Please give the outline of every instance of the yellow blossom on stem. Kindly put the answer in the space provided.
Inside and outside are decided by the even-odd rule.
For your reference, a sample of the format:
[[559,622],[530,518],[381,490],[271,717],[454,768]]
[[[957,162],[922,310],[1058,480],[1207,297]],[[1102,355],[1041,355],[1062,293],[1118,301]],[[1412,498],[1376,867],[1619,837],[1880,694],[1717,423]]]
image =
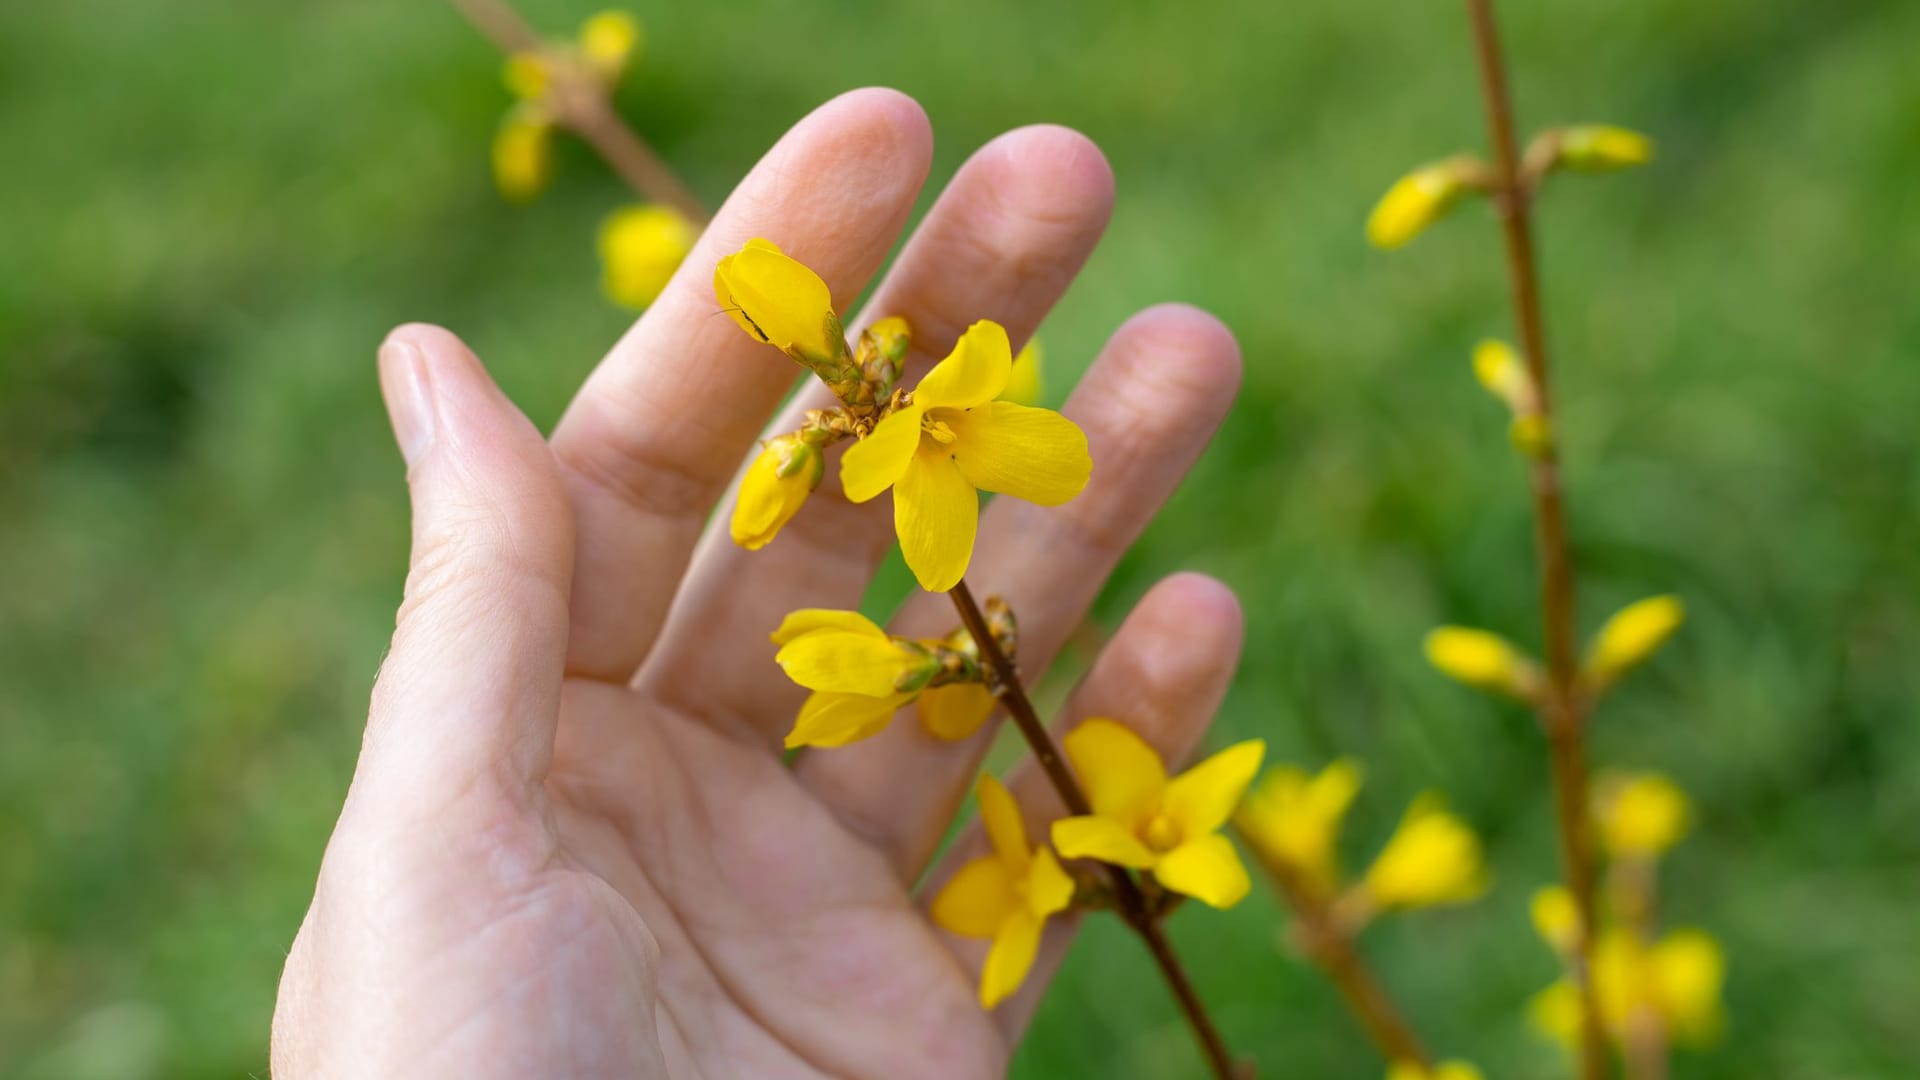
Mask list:
[[1644,599],[1629,605],[1610,617],[1596,634],[1589,648],[1584,665],[1584,676],[1593,689],[1603,688],[1648,659],[1675,633],[1685,619],[1685,605],[1678,596],[1661,595]]
[[925,590],[944,593],[961,580],[969,563],[977,527],[979,490],[999,492],[1042,505],[1058,505],[1076,496],[1086,485],[1092,468],[1084,432],[1058,413],[998,400],[1010,377],[1012,357],[1005,329],[985,319],[972,325],[960,338],[953,351],[920,381],[907,404],[889,413],[866,438],[847,450],[842,460],[842,483],[848,498],[859,504],[893,488],[895,523],[905,561]]
[[1018,989],[1031,968],[1046,919],[1070,906],[1075,885],[1046,845],[1030,847],[1020,810],[1009,791],[993,777],[982,774],[975,791],[993,853],[968,861],[946,884],[932,902],[930,914],[936,924],[958,935],[993,940],[981,974],[979,997],[982,1007],[990,1009]]
[[1022,405],[1036,405],[1044,396],[1045,389],[1044,370],[1044,352],[1038,338],[1030,340],[1015,357],[1007,384],[998,399]]
[[1564,955],[1571,953],[1577,944],[1580,919],[1577,905],[1570,891],[1563,886],[1553,885],[1540,888],[1534,894],[1530,903],[1530,916],[1536,930],[1543,939],[1558,952]]
[[1063,738],[1064,749],[1083,785],[1094,813],[1057,820],[1052,827],[1053,846],[1066,858],[1090,858],[1153,873],[1162,886],[1218,908],[1228,908],[1244,897],[1251,882],[1230,841],[1220,832],[1257,772],[1265,750],[1262,740],[1248,740],[1226,748],[1170,781],[1159,755],[1133,731],[1111,719],[1088,719]]
[[1451,158],[1423,166],[1397,180],[1371,211],[1366,228],[1368,240],[1379,249],[1392,249],[1404,246],[1441,217],[1471,188],[1468,182],[1474,165],[1471,158]]
[[1362,770],[1354,759],[1344,758],[1332,762],[1311,778],[1297,766],[1284,765],[1271,769],[1240,805],[1233,819],[1238,830],[1264,859],[1292,867],[1306,883],[1327,895],[1338,885],[1337,841],[1343,819],[1359,788]]
[[636,204],[621,208],[604,220],[598,233],[598,246],[603,268],[602,283],[604,292],[616,304],[639,310],[653,303],[691,249],[700,231],[680,213],[660,204]]
[[925,649],[889,636],[884,630],[856,612],[806,609],[790,613],[770,638],[780,648],[775,658],[791,680],[812,691],[785,742],[787,747],[838,747],[878,733],[939,671],[939,665]]
[[810,367],[837,362],[848,354],[839,316],[833,310],[830,292],[824,281],[808,267],[783,253],[773,242],[757,238],[748,241],[739,252],[721,258],[715,266],[714,282],[716,297],[738,325],[757,340],[770,344]]
[[1507,640],[1488,631],[1456,626],[1444,626],[1429,632],[1424,643],[1424,650],[1430,663],[1442,673],[1468,686],[1523,699],[1530,699],[1537,691],[1541,678],[1539,668]]
[[1690,807],[1685,793],[1667,777],[1655,772],[1603,774],[1594,781],[1594,815],[1602,845],[1615,858],[1655,858],[1665,853],[1685,835],[1690,823]]
[[[1621,1041],[1636,1009],[1651,1009],[1675,1043],[1698,1046],[1714,1042],[1725,1023],[1721,996],[1725,971],[1724,955],[1717,941],[1704,931],[1688,928],[1674,930],[1649,947],[1628,930],[1615,927],[1601,934],[1595,945],[1591,971],[1604,1025],[1614,1040]],[[1570,1050],[1577,1045],[1581,1020],[1578,990],[1564,978],[1534,996],[1527,1009],[1533,1027]]]
[[1484,1080],[1484,1075],[1477,1067],[1463,1060],[1451,1060],[1438,1063],[1430,1069],[1415,1061],[1400,1061],[1392,1063],[1387,1074],[1387,1080]]
[[756,550],[769,542],[798,511],[824,475],[824,459],[819,449],[806,442],[800,435],[792,434],[768,440],[743,476],[731,523],[730,534],[736,543],[750,550]]
[[642,40],[642,29],[638,20],[625,11],[613,9],[599,12],[589,17],[582,25],[578,38],[580,52],[588,66],[604,83],[611,85],[619,80],[637,56]]
[[1374,905],[1390,908],[1409,908],[1462,903],[1475,899],[1486,891],[1488,882],[1478,838],[1463,821],[1445,809],[1442,797],[1430,791],[1415,800],[1394,835],[1366,873],[1363,886]]
[[1578,171],[1609,171],[1639,166],[1652,160],[1654,149],[1653,141],[1646,135],[1619,126],[1594,124],[1570,126],[1560,131],[1556,165]]
[[514,202],[525,202],[537,196],[550,182],[552,167],[552,125],[544,112],[536,108],[522,106],[508,111],[497,131],[492,146],[492,165],[497,188],[503,197]]

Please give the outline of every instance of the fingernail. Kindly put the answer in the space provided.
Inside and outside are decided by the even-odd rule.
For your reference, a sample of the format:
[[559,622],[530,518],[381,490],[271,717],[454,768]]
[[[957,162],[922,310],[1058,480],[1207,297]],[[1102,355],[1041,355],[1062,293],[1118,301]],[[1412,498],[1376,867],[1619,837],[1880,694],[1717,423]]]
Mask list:
[[403,341],[389,341],[380,347],[378,364],[382,391],[399,448],[407,465],[411,467],[430,448],[435,432],[435,414],[425,356],[415,345]]

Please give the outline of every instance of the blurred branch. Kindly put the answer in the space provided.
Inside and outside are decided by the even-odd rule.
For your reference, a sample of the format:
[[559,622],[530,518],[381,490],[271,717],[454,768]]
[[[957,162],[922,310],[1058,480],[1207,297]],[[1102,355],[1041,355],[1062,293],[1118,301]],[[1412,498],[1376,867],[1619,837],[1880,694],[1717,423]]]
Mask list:
[[[698,225],[705,225],[711,217],[700,202],[658,154],[627,125],[612,106],[607,88],[566,65],[554,65],[553,105],[557,122],[580,137],[643,198],[667,205]],[[453,7],[505,55],[547,52],[550,47],[507,0],[449,0]]]
[[[1579,914],[1572,967],[1582,1006],[1580,1049],[1581,1075],[1588,1080],[1599,1080],[1608,1070],[1606,1035],[1591,974],[1593,928],[1596,924],[1594,868],[1587,818],[1587,767],[1583,737],[1584,705],[1579,693],[1575,638],[1575,594],[1555,439],[1533,459],[1530,471],[1547,673],[1539,710],[1549,743],[1558,832],[1565,878]],[[1465,0],[1472,26],[1495,169],[1492,200],[1502,227],[1517,333],[1537,393],[1539,414],[1549,432],[1554,432],[1545,340],[1530,219],[1530,197],[1516,149],[1510,100],[1491,0]]]

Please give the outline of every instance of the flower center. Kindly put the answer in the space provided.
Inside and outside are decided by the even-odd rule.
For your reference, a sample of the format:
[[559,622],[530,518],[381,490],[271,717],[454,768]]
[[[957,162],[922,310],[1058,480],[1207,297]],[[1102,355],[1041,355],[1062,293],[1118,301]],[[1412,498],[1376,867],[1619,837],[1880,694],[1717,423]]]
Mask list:
[[1143,840],[1150,849],[1156,853],[1165,853],[1180,845],[1182,838],[1181,831],[1177,823],[1164,813],[1156,813],[1148,822],[1143,834]]
[[949,445],[957,441],[957,435],[945,421],[935,419],[930,415],[923,415],[922,420],[922,433],[941,445]]

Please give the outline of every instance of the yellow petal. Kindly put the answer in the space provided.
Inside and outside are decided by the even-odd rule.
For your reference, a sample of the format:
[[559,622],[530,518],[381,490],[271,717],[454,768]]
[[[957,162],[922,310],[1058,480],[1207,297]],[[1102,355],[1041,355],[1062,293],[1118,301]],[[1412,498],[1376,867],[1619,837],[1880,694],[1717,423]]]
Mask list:
[[1002,392],[1010,375],[1012,364],[1010,345],[1004,328],[988,319],[973,323],[960,337],[951,353],[928,372],[913,392],[914,405],[923,409],[936,407],[967,408],[990,401]]
[[985,961],[980,983],[980,1001],[983,1008],[991,1009],[1018,989],[1030,970],[1038,949],[1043,922],[1028,912],[1018,911],[1003,922]]
[[957,437],[949,452],[971,484],[983,490],[998,492],[1041,505],[1054,506],[1076,497],[1088,482],[1092,466],[1084,431],[1057,412],[996,400],[965,411],[939,409],[932,418],[946,422]]
[[861,633],[832,630],[820,630],[801,635],[780,648],[775,658],[791,680],[808,689],[880,697],[891,695],[911,676],[932,662],[891,640]]
[[1434,792],[1418,797],[1366,876],[1366,886],[1374,901],[1384,907],[1416,907],[1465,902],[1481,895],[1487,886],[1479,839],[1463,821],[1446,811],[1442,800]]
[[1224,825],[1243,796],[1259,769],[1265,750],[1264,741],[1256,739],[1241,742],[1215,754],[1173,779],[1166,788],[1163,805],[1165,811],[1188,837],[1214,832]]
[[673,209],[655,204],[637,204],[620,209],[603,221],[597,238],[603,269],[602,288],[616,304],[636,309],[644,308],[656,299],[690,251],[699,230]]
[[1044,917],[1065,910],[1071,903],[1075,889],[1073,879],[1065,872],[1050,847],[1040,846],[1034,850],[1028,873],[1026,896],[1027,907],[1035,916]]
[[1031,339],[1014,359],[1008,381],[997,399],[1023,405],[1036,405],[1044,396],[1044,351],[1036,336]]
[[1686,617],[1684,604],[1677,596],[1663,595],[1640,600],[1620,610],[1603,625],[1596,635],[1586,657],[1585,668],[1588,679],[1604,686],[1649,658],[1676,632]]
[[845,350],[827,284],[809,268],[788,256],[770,241],[756,239],[716,263],[714,281],[716,297],[738,325],[753,337],[781,349],[823,359],[840,356]]
[[978,494],[948,457],[917,452],[896,484],[894,495],[895,523],[904,559],[924,590],[941,593],[953,588],[963,577],[971,558],[978,521]]
[[990,774],[982,773],[976,785],[976,796],[985,830],[999,859],[1013,876],[1020,877],[1025,875],[1030,857],[1027,835],[1020,809],[1008,789]]
[[803,635],[822,630],[830,630],[862,634],[883,640],[888,636],[882,628],[857,612],[811,608],[797,610],[788,614],[770,637],[774,645],[785,645]]
[[961,936],[977,938],[993,938],[1004,922],[1022,907],[1012,877],[1004,862],[993,856],[985,856],[968,861],[946,884],[936,896],[930,908],[931,919],[940,927]]
[[631,14],[619,10],[607,10],[596,13],[583,23],[579,37],[581,53],[598,76],[609,83],[617,80],[635,58],[642,38],[641,26]]
[[1218,833],[1207,833],[1189,839],[1161,857],[1154,869],[1155,877],[1168,888],[1220,909],[1228,908],[1238,903],[1249,891],[1250,883],[1247,873],[1230,841]]
[[1065,736],[1062,745],[1097,814],[1126,819],[1135,816],[1156,802],[1168,786],[1166,773],[1159,755],[1135,732],[1112,719],[1096,718],[1083,722]]
[[1630,774],[1603,774],[1594,781],[1594,812],[1603,846],[1615,857],[1655,857],[1667,851],[1684,836],[1689,826],[1690,808],[1685,793],[1668,778],[1654,771]]
[[896,710],[912,698],[910,694],[900,693],[878,698],[864,695],[816,692],[803,704],[794,727],[785,740],[785,746],[790,749],[805,746],[828,748],[841,746],[870,737],[886,727]]
[[932,688],[922,692],[918,701],[918,709],[923,728],[938,739],[957,741],[970,737],[980,729],[992,714],[996,706],[995,697],[983,686],[976,683],[962,683]]
[[496,184],[502,196],[510,201],[524,202],[539,194],[549,182],[552,169],[551,129],[544,116],[536,111],[522,108],[509,111],[496,134],[492,148],[492,161]]
[[855,503],[866,502],[897,483],[911,462],[920,443],[922,410],[916,407],[908,407],[896,411],[881,421],[868,436],[846,450],[841,462],[841,479],[846,498]]
[[1090,858],[1140,869],[1151,869],[1158,859],[1127,827],[1106,817],[1089,815],[1065,818],[1052,822],[1051,837],[1055,849],[1066,858]]

